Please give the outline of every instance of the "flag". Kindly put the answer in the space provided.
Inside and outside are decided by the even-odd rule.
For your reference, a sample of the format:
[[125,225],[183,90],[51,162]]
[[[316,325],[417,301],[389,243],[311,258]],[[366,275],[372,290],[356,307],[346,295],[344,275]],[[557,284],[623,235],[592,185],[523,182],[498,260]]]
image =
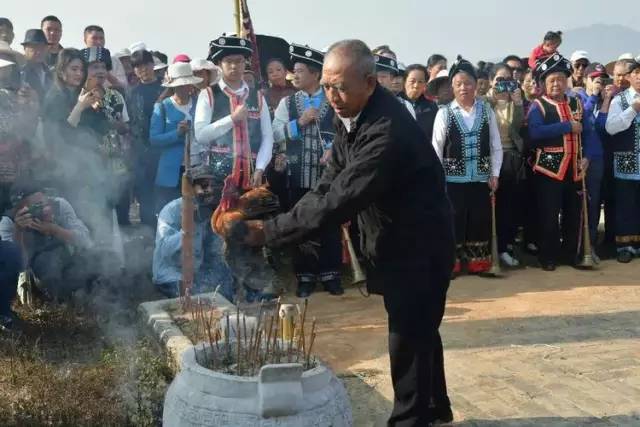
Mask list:
[[246,39],[250,40],[253,46],[253,51],[251,59],[251,66],[259,86],[263,80],[261,73],[260,57],[259,54],[256,36],[246,0],[241,0],[242,26],[242,32],[241,36]]

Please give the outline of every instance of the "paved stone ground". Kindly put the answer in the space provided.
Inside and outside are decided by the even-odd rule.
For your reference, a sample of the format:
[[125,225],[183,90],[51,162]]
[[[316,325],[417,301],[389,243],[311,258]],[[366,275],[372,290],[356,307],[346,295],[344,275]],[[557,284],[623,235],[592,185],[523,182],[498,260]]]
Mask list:
[[[444,339],[447,376],[457,427],[587,426],[591,427],[640,426],[640,260],[626,266],[606,261],[597,272],[582,272],[564,267],[552,274],[532,269],[513,272],[503,279],[460,278],[452,282],[446,317],[441,330]],[[320,324],[316,350],[343,378],[351,394],[356,427],[383,426],[391,407],[392,390],[389,376],[386,340],[386,320],[381,300],[375,297],[365,299],[353,288],[342,297],[336,298],[321,294],[314,295],[309,308]]]

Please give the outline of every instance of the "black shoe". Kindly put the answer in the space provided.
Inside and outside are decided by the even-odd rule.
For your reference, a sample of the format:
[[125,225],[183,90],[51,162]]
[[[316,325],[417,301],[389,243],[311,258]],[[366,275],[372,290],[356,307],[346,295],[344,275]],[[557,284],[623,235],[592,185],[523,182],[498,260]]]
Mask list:
[[298,287],[296,292],[296,296],[299,298],[307,298],[314,292],[315,288],[315,283],[298,283]]
[[332,295],[337,296],[342,295],[344,294],[344,290],[339,279],[328,281],[323,283],[324,290]]
[[434,408],[434,412],[437,418],[430,422],[432,426],[437,426],[452,423],[454,418],[450,405],[445,407],[438,407]]
[[634,257],[633,253],[627,250],[624,250],[617,253],[617,261],[621,263],[630,263]]
[[543,263],[542,266],[542,270],[546,271],[551,272],[556,270],[556,265],[553,263]]

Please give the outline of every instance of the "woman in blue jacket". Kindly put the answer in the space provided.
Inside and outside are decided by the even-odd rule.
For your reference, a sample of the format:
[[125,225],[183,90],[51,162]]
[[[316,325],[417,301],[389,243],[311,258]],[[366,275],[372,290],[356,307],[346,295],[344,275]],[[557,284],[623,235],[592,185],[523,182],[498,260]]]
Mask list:
[[180,197],[180,179],[183,168],[185,135],[189,132],[195,110],[196,101],[195,97],[196,93],[195,85],[202,82],[202,78],[194,76],[190,63],[176,63],[169,67],[166,80],[162,85],[168,88],[155,105],[150,125],[150,141],[152,146],[160,150],[160,158],[157,169],[155,184],[155,210],[157,215],[164,206],[171,201]]

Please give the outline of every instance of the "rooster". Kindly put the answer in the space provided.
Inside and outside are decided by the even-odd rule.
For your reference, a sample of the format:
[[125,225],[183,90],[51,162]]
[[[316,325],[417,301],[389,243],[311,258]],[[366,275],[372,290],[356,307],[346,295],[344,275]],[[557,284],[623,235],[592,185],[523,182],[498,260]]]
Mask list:
[[274,280],[274,274],[265,257],[264,248],[252,248],[243,243],[243,239],[237,235],[240,229],[239,225],[244,221],[251,220],[267,219],[279,211],[280,205],[277,196],[267,189],[266,185],[254,188],[241,195],[238,187],[233,184],[231,177],[226,177],[224,184],[220,204],[211,217],[211,224],[213,231],[225,240],[225,258],[236,280],[238,302],[243,301],[242,294],[245,286],[256,291],[262,290]]

